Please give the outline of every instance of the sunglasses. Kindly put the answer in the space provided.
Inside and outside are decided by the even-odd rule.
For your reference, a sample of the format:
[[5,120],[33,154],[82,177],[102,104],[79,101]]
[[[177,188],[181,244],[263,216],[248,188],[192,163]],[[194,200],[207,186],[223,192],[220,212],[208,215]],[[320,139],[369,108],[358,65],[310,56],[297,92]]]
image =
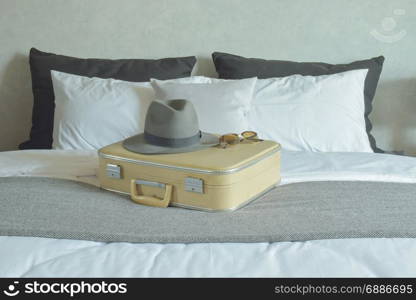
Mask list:
[[230,145],[235,145],[244,142],[260,142],[264,140],[260,139],[259,140],[257,133],[253,131],[245,131],[241,133],[241,138],[239,134],[233,133],[227,134],[220,136],[219,140],[219,144],[221,148],[226,148]]

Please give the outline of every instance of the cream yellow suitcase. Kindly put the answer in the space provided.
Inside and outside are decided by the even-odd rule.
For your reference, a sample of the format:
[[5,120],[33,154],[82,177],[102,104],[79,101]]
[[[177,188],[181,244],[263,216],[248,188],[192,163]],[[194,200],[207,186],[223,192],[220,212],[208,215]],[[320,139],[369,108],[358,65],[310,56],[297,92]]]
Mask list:
[[247,141],[224,148],[217,146],[198,151],[175,154],[163,154],[147,155],[134,153],[124,149],[121,142],[110,145],[99,150],[99,178],[102,189],[130,195],[133,201],[141,204],[162,207],[171,206],[210,211],[216,211],[235,210],[262,195],[277,185],[280,181],[280,144],[271,141],[251,142]]

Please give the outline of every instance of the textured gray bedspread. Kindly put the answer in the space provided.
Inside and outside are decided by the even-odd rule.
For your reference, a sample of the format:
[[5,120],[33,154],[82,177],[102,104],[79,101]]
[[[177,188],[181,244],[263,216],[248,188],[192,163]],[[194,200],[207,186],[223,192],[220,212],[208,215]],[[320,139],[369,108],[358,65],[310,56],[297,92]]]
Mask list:
[[0,178],[0,235],[45,237],[113,242],[120,241],[129,242],[182,243],[211,242],[270,242],[346,238],[416,237],[416,184],[361,182],[317,182],[297,183],[278,187],[245,207],[233,212],[210,213],[170,207],[166,209],[149,207],[135,204],[126,197],[99,189],[86,184],[65,180],[42,178],[10,178]]

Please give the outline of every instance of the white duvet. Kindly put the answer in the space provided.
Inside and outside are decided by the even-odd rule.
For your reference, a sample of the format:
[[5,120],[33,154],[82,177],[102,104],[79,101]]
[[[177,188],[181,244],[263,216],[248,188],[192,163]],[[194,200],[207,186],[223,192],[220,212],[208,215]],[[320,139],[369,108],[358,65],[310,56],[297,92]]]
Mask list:
[[[10,237],[2,236],[0,240],[0,277],[197,277],[326,277],[385,276],[389,277],[402,276],[416,277],[416,239],[356,239],[322,240],[301,242],[257,243],[155,244],[112,243],[27,237]],[[416,158],[383,154],[361,153],[320,153],[282,152],[282,184],[306,181],[333,180],[360,180],[416,183]],[[97,158],[95,152],[85,151],[30,150],[0,153],[0,176],[44,176],[71,179],[97,185]]]

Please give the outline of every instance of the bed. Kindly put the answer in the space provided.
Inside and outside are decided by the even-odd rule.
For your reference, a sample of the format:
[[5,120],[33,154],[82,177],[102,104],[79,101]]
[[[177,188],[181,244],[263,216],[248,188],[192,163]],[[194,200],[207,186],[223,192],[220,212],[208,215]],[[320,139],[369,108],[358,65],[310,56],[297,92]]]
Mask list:
[[[117,242],[107,243],[91,241],[18,236],[0,236],[0,277],[7,277],[267,277],[416,277],[416,238],[370,238],[336,239],[266,243],[133,243]],[[371,153],[324,153],[293,151],[282,151],[282,185],[300,182],[323,181],[362,181],[416,183],[416,159],[412,157]],[[98,159],[95,150],[27,150],[4,152],[0,153],[0,177],[26,176],[60,178],[98,185],[96,174]]]
[[[197,58],[189,57],[149,60],[136,59],[122,60],[83,59],[53,54],[31,48],[30,59],[34,105],[30,140],[19,145],[23,151],[0,152],[0,276],[6,277],[416,277],[416,225],[414,221],[416,185],[416,158],[382,153],[371,133],[372,125],[369,118],[384,60],[382,56],[340,65],[312,62],[305,63],[249,58],[218,52],[211,54],[219,77],[190,76]],[[198,239],[199,231],[192,228],[194,241],[184,238],[192,230],[182,232],[182,239],[162,239],[160,234],[149,235],[144,239],[130,239],[124,231],[110,226],[111,236],[62,234],[53,225],[64,223],[72,231],[71,223],[85,222],[96,229],[104,224],[90,219],[81,213],[85,201],[70,202],[78,190],[68,192],[56,202],[53,195],[62,193],[57,182],[76,185],[95,194],[90,216],[99,215],[100,200],[117,194],[99,190],[97,150],[143,131],[147,109],[153,100],[187,99],[195,106],[201,131],[219,134],[254,130],[260,137],[281,143],[281,183],[273,190],[236,212],[220,213],[224,220],[251,213],[251,222],[256,207],[263,207],[263,215],[254,215],[255,224],[268,223],[256,231],[242,218],[244,230],[219,239],[212,225],[207,227],[205,238]],[[347,188],[323,200],[329,205],[320,207],[321,196],[309,197],[311,192],[330,186],[335,191],[338,183],[353,189],[355,202],[344,204],[350,194]],[[124,196],[124,202],[115,197],[117,205],[134,205],[137,210],[161,209],[137,205]],[[290,203],[272,197],[283,190],[292,190]],[[216,213],[199,212],[209,226],[217,217]],[[276,236],[269,233],[280,230],[274,220],[288,220],[281,226],[286,235]],[[167,208],[153,219],[162,218],[178,208]],[[182,209],[176,220],[182,220],[193,213]],[[57,208],[64,200],[73,211]],[[313,220],[298,227],[297,220]],[[118,213],[118,220],[124,220],[127,214]],[[306,186],[301,193],[293,187]],[[269,211],[280,204],[282,210]],[[314,230],[322,234],[306,235]],[[41,230],[34,228],[35,224],[41,224]],[[106,213],[111,216],[114,211],[109,209]]]

